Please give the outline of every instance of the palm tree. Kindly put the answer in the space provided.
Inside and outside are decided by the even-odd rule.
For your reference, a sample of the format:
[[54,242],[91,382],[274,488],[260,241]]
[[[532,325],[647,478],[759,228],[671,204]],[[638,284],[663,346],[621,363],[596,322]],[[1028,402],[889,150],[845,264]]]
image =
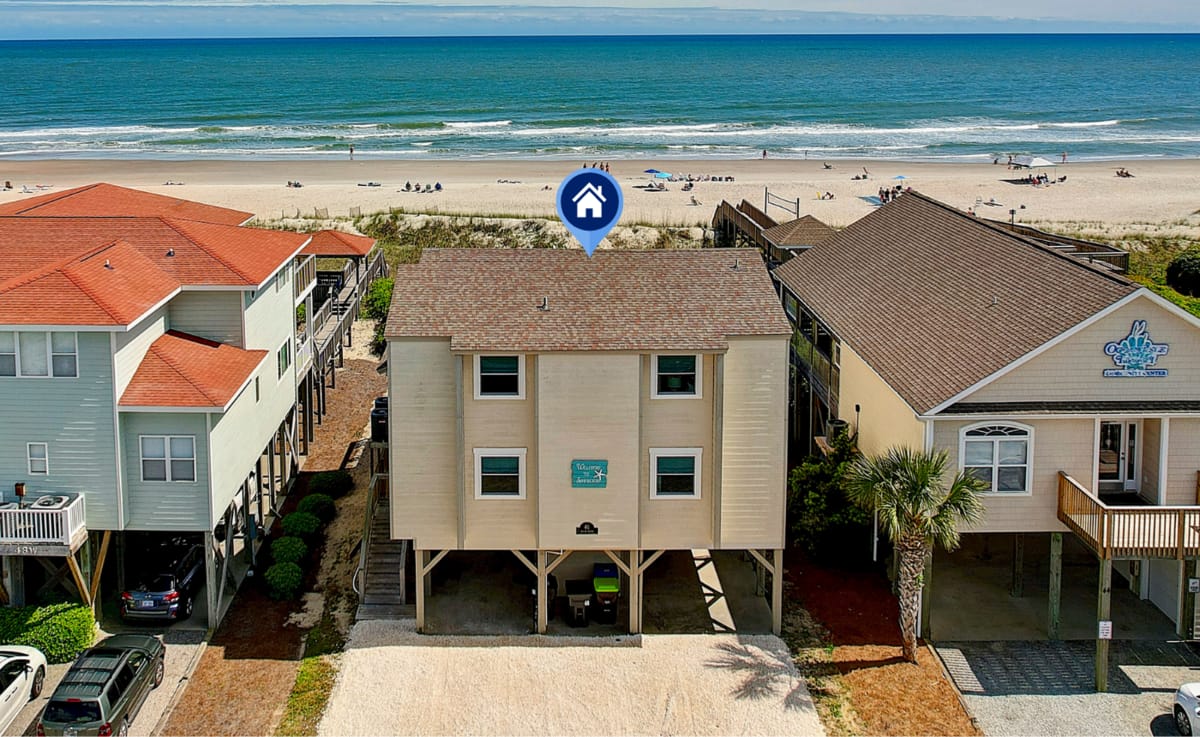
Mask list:
[[959,524],[974,524],[982,519],[984,508],[980,495],[989,485],[971,473],[958,472],[947,486],[944,480],[948,457],[946,451],[920,451],[902,447],[891,449],[881,456],[857,458],[851,466],[847,481],[847,496],[854,503],[876,513],[884,531],[891,540],[899,557],[898,583],[901,627],[904,657],[911,662],[917,662],[917,636],[916,625],[925,562],[935,543],[946,550],[954,550],[959,544]]

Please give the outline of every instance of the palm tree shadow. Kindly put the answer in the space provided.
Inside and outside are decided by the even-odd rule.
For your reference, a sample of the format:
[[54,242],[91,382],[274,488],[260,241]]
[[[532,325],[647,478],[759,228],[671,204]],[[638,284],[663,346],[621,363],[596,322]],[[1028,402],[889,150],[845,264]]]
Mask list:
[[732,690],[732,695],[739,700],[749,699],[758,701],[781,697],[782,706],[788,710],[808,711],[813,709],[811,699],[788,654],[784,652],[776,652],[744,640],[737,642],[720,642],[715,645],[716,655],[704,663],[706,667],[731,671],[742,675],[742,681]]

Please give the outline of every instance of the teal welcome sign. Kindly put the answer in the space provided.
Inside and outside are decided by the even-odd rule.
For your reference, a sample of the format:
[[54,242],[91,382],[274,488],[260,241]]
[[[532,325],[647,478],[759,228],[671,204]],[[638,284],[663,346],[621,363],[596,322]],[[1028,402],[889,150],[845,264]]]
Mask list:
[[571,464],[572,488],[606,488],[608,460],[572,460]]

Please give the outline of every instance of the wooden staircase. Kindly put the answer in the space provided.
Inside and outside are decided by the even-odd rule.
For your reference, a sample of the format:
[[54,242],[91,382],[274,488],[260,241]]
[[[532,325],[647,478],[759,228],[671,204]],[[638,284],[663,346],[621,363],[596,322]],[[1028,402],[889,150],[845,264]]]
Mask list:
[[381,499],[377,505],[371,522],[365,570],[363,574],[362,593],[356,616],[357,620],[414,618],[416,608],[407,602],[405,591],[408,584],[405,568],[409,551],[409,540],[391,540],[389,526],[389,506],[386,499]]

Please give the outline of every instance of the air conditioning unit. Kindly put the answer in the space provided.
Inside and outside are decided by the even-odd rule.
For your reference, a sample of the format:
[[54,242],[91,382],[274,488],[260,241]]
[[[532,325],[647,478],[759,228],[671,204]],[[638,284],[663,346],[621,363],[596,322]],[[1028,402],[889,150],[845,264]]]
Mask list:
[[61,509],[68,505],[71,500],[70,496],[62,495],[46,495],[40,497],[32,503],[32,508],[36,509],[49,510]]

